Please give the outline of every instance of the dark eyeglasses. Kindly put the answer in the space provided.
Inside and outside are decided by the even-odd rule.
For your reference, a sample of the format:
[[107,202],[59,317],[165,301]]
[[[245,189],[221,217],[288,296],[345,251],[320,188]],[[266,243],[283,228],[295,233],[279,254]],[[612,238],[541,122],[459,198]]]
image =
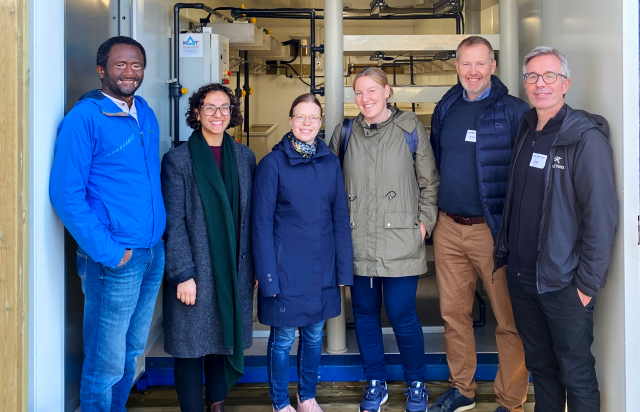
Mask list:
[[219,108],[214,105],[205,105],[201,106],[203,114],[209,116],[214,116],[219,109],[221,114],[221,115],[226,116],[230,115],[232,111],[234,106],[228,104],[224,104]]
[[567,77],[561,74],[553,72],[546,72],[543,74],[539,74],[532,72],[523,75],[524,81],[528,84],[534,84],[538,82],[539,77],[542,77],[543,81],[547,84],[554,84],[559,76],[563,77],[566,79]]

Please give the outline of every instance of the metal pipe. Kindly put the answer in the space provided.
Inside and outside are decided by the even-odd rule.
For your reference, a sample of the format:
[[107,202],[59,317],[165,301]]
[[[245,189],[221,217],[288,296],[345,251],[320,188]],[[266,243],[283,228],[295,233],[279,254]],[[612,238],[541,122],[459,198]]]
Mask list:
[[[343,16],[343,20],[417,20],[440,19],[456,19],[460,17],[456,13],[448,13],[450,14],[436,15],[426,14],[406,15],[393,15],[381,17],[369,16]],[[273,13],[273,14],[257,16],[258,15],[252,15],[252,17],[288,19],[307,19],[310,17],[305,14],[291,14]],[[320,20],[324,19],[324,15],[316,15],[315,18]],[[237,9],[241,11],[246,9]]]
[[311,54],[310,75],[310,93],[324,95],[324,88],[322,87],[316,89],[315,84],[315,52],[324,53],[324,45],[316,46],[316,39],[315,26],[316,14],[314,9],[306,8],[297,9],[293,8],[254,9],[240,9],[236,8],[231,10],[231,15],[235,18],[243,16],[250,17],[273,18],[294,18],[299,19],[306,15],[310,21],[310,50]]
[[[325,21],[324,29],[325,37],[325,107],[326,112],[325,117],[325,128],[329,133],[326,134],[330,137],[333,130],[342,120],[344,115],[344,108],[343,75],[344,70],[343,43],[343,23],[342,19],[343,5],[341,0],[324,0],[324,15],[328,17]],[[311,65],[315,65],[313,61]]]
[[[342,121],[344,114],[343,67],[344,63],[343,50],[343,5],[342,0],[324,0],[324,15],[327,17],[324,22],[325,48],[325,142],[330,143],[331,136],[334,129]],[[327,340],[326,351],[330,354],[340,354],[347,351],[346,337],[345,294],[344,287],[341,287],[341,311],[340,316],[327,320],[326,325]]]
[[507,87],[511,95],[518,97],[521,80],[519,65],[518,21],[518,12],[519,4],[518,0],[499,0],[500,47],[500,79]]
[[249,148],[249,138],[250,132],[249,113],[250,109],[249,100],[250,93],[249,78],[249,70],[248,51],[244,51],[244,88],[245,92],[244,111],[244,127],[246,134],[246,144]]
[[397,67],[395,59],[392,64],[393,70],[393,86],[396,86],[397,84],[396,78],[397,74]]
[[[415,85],[414,78],[414,56],[410,56],[410,85]],[[412,112],[416,113],[415,112],[415,103],[412,103]]]
[[[240,67],[238,64],[237,79],[237,83],[235,91],[235,97],[239,99],[242,97],[242,89],[240,85],[241,84],[240,73]],[[242,60],[242,52],[239,52],[239,56]]]
[[466,0],[465,5],[465,19],[467,23],[467,28],[464,33],[473,34],[481,34],[481,0]]

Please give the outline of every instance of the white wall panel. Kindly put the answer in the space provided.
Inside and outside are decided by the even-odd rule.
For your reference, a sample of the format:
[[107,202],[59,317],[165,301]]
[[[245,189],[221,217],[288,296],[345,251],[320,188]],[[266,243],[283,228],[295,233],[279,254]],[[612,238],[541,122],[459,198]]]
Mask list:
[[57,127],[64,114],[64,0],[31,0],[30,5],[30,124],[29,231],[29,412],[64,411],[64,315],[65,307],[64,229],[49,201],[48,187]]
[[164,0],[135,0],[133,36],[145,47],[148,61],[143,83],[137,94],[145,98],[155,113],[160,125],[160,155],[164,154],[170,147],[170,111],[171,103],[169,97],[169,86],[164,82],[170,78],[170,60],[171,40],[169,36],[172,32],[173,12],[172,5]]
[[[543,44],[542,39],[542,10],[543,0],[525,0],[520,2],[519,13],[519,53],[520,57],[519,61],[521,66],[525,56],[535,47]],[[526,100],[526,95],[523,82],[520,80],[519,85],[520,97]],[[522,74],[521,68],[518,73]]]
[[[572,67],[572,84],[566,98],[567,103],[573,107],[603,115],[609,122],[611,143],[614,150],[618,194],[622,196],[623,147],[622,54],[622,0],[610,0],[606,4],[598,0],[568,0],[562,1],[544,0],[542,11],[542,26],[543,44],[558,48],[566,55]],[[616,243],[606,288],[599,293],[595,316],[595,342],[593,348],[597,361],[597,369],[602,395],[603,411],[624,411],[625,378],[624,315],[624,278],[622,248],[622,230],[618,230]]]

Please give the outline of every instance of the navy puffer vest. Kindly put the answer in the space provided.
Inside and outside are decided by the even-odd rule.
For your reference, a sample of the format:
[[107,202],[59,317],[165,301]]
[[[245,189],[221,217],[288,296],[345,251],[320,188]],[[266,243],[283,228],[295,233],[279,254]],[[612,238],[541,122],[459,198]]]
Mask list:
[[[519,125],[524,113],[529,110],[529,105],[522,100],[508,94],[508,88],[495,76],[491,76],[491,94],[486,98],[488,103],[478,118],[476,148],[478,183],[484,214],[493,237],[495,240],[500,225],[507,188],[509,168],[511,157],[511,153]],[[463,86],[459,83],[447,92],[437,105],[434,111],[431,122],[431,143],[439,170],[441,157],[440,135],[442,126],[451,107],[457,99],[462,98]]]

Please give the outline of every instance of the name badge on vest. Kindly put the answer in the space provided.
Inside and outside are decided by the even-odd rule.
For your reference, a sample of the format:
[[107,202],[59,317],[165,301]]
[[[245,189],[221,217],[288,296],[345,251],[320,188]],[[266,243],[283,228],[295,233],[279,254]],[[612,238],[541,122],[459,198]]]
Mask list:
[[529,167],[534,167],[539,169],[543,169],[544,168],[546,163],[547,155],[539,154],[534,152]]
[[476,142],[476,130],[468,130],[466,136],[465,141],[468,142]]

